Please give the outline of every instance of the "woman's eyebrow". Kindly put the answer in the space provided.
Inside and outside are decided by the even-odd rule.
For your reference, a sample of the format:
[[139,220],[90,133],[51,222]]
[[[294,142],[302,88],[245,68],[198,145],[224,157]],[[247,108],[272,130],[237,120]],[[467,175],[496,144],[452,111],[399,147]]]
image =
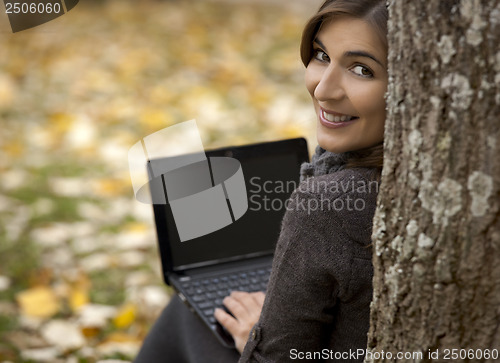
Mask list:
[[313,43],[317,43],[322,49],[323,47],[323,50],[326,50],[326,48],[322,42],[317,38],[316,37],[313,41]]
[[344,54],[345,57],[365,57],[371,59],[377,63],[381,66],[385,68],[385,67],[376,57],[369,53],[364,51],[346,51]]
[[[377,63],[381,66],[385,68],[385,67],[376,57],[369,53],[368,52],[355,50],[356,51],[348,51],[344,53],[344,57],[365,57],[371,59]],[[327,50],[324,44],[317,38],[315,38],[313,42],[318,44],[323,50]]]

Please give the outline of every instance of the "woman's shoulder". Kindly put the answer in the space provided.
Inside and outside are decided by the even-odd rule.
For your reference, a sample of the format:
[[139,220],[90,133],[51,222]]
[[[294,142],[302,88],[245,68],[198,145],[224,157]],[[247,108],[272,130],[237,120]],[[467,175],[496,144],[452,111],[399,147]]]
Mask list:
[[310,177],[300,183],[292,195],[297,195],[306,198],[315,198],[319,197],[326,198],[339,198],[337,197],[359,194],[377,196],[379,189],[379,182],[375,176],[375,171],[371,168],[347,168],[331,173],[318,176]]
[[336,235],[341,234],[347,236],[349,240],[355,241],[364,246],[370,243],[373,217],[375,212],[378,190],[378,182],[372,179],[372,169],[366,168],[351,168],[342,170],[326,175],[311,177],[300,183],[291,196],[287,209],[287,218],[302,225],[309,223],[311,227],[330,235]]

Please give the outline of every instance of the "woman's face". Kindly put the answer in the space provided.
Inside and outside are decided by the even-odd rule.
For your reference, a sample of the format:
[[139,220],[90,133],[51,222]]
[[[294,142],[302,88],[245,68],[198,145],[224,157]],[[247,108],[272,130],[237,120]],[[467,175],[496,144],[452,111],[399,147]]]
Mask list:
[[318,118],[317,135],[319,145],[329,151],[338,153],[357,150],[373,146],[383,141],[385,116],[386,116],[384,95],[386,91],[388,79],[386,61],[386,50],[374,27],[361,19],[342,17],[323,24],[313,43],[313,57],[306,69],[306,87],[311,95]]

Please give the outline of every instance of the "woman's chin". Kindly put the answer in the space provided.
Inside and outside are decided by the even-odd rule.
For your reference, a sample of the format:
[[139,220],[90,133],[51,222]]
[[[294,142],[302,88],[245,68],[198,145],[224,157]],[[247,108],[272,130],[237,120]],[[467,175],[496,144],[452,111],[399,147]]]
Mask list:
[[317,139],[319,146],[328,151],[335,153],[342,153],[348,151],[346,147],[342,145],[333,137],[329,135],[324,135],[318,132]]

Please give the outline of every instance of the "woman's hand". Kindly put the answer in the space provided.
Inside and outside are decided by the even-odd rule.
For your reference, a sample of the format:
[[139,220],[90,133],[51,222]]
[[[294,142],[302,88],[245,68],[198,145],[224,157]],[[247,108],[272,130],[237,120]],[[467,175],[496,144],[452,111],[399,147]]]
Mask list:
[[251,293],[239,291],[233,291],[230,295],[224,298],[223,303],[234,316],[234,317],[219,308],[215,310],[214,315],[221,325],[232,335],[235,342],[236,349],[241,353],[247,341],[252,328],[259,319],[264,301],[265,295],[263,292],[257,292]]

